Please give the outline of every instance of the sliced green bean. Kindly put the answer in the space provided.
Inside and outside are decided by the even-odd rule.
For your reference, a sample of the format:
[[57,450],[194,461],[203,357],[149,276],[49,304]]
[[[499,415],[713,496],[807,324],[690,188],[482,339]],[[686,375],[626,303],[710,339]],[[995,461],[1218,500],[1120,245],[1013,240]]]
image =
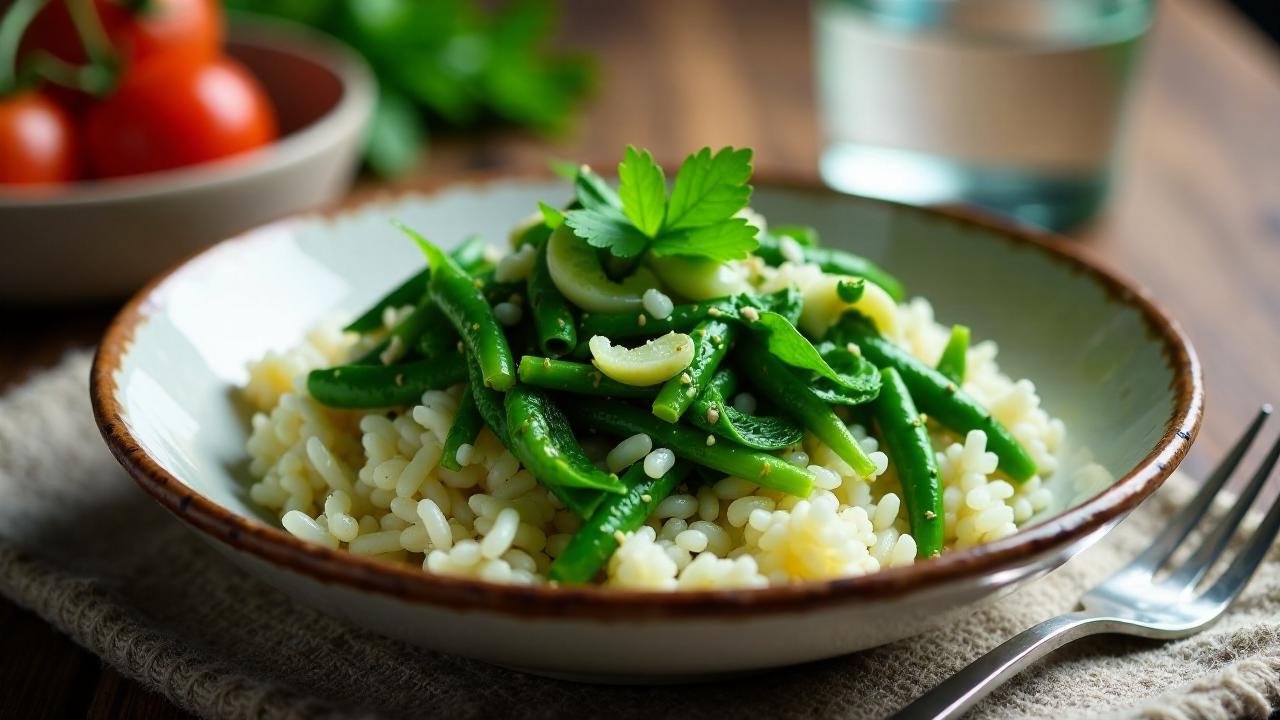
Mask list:
[[616,474],[604,472],[594,467],[578,442],[560,410],[543,390],[524,384],[518,384],[506,393],[505,401],[508,431],[512,442],[508,449],[545,485],[600,490],[613,493],[624,493],[626,489]]
[[[368,310],[345,327],[346,332],[366,333],[383,328],[383,312],[390,307],[401,307],[415,304],[425,295],[430,269],[426,268],[412,276],[377,302]],[[484,253],[485,243],[479,235],[471,235],[450,253],[460,266],[473,273],[485,263]]]
[[[819,265],[824,272],[862,277],[881,287],[896,301],[900,302],[905,299],[905,289],[900,281],[867,259],[849,252],[827,247],[808,247],[800,245],[805,262]],[[760,244],[755,253],[770,265],[779,265],[786,260],[781,251],[782,243],[778,236],[770,234],[761,234],[759,238]]]
[[593,514],[574,534],[564,549],[551,564],[548,573],[551,580],[564,583],[583,583],[591,581],[606,564],[619,545],[617,534],[631,532],[641,527],[657,506],[688,475],[690,466],[686,463],[678,462],[660,478],[654,479],[645,474],[642,463],[635,463],[623,474],[622,481],[628,488],[624,494],[606,496]]
[[646,411],[624,403],[583,396],[564,408],[567,414],[578,423],[612,435],[627,436],[642,433],[649,435],[655,447],[666,447],[679,457],[775,490],[807,498],[812,490],[813,477],[806,470],[771,455],[725,442],[708,445],[705,434],[688,426],[664,422]]
[[616,341],[631,338],[661,335],[670,332],[688,332],[705,319],[740,320],[742,308],[750,307],[758,311],[773,311],[786,317],[793,323],[798,319],[802,302],[801,294],[794,287],[786,289],[760,296],[745,293],[693,303],[675,306],[669,316],[659,320],[646,311],[636,313],[589,313],[582,316],[579,332],[584,341],[595,335],[602,335]]
[[534,266],[528,278],[528,299],[536,330],[538,346],[545,355],[557,357],[572,351],[577,343],[577,324],[571,307],[552,281],[547,268],[546,247],[544,243],[538,248]]
[[499,391],[507,391],[515,382],[515,364],[505,335],[481,289],[472,277],[448,256],[420,235],[401,223],[397,223],[398,227],[418,243],[433,270],[428,285],[428,292],[462,338],[466,347],[477,359],[485,385]]
[[970,329],[963,325],[953,325],[949,339],[937,365],[938,372],[957,384],[963,384],[966,375],[967,353],[970,343]]
[[455,471],[461,470],[461,465],[457,460],[458,449],[464,444],[473,444],[485,424],[474,398],[472,387],[468,385],[459,403],[453,423],[445,440],[440,464],[447,469]]
[[869,477],[875,473],[875,465],[828,403],[820,398],[800,375],[765,349],[757,341],[740,345],[738,368],[751,381],[756,393],[766,396],[783,412],[791,417],[819,438],[861,477]]
[[698,427],[720,437],[757,450],[774,451],[783,449],[801,441],[804,434],[803,428],[788,418],[763,415],[750,415],[741,412],[725,401],[736,389],[736,374],[728,368],[721,368],[713,377],[711,382],[697,398],[686,415],[687,420]]
[[606,376],[590,364],[526,355],[520,358],[518,373],[521,382],[544,388],[571,393],[623,398],[649,398],[656,394],[660,386],[634,386],[623,384]]
[[694,345],[693,360],[682,374],[665,381],[652,405],[652,413],[666,422],[676,422],[681,418],[701,392],[710,385],[711,379],[722,362],[735,338],[736,328],[723,321],[710,318],[699,323],[690,334]]
[[460,363],[443,363],[425,360],[393,365],[346,365],[313,371],[308,375],[307,390],[321,404],[341,408],[380,408],[415,404],[427,390],[442,389],[466,379],[466,368]]
[[987,438],[987,448],[999,457],[999,468],[1015,481],[1024,482],[1038,472],[1035,463],[1014,436],[975,399],[960,389],[956,383],[880,335],[870,322],[856,313],[847,313],[828,335],[837,343],[852,342],[857,344],[863,356],[881,368],[892,367],[898,371],[917,405],[930,417],[954,432],[963,435],[972,430],[983,430]]
[[927,428],[901,376],[893,367],[882,369],[883,385],[879,396],[873,404],[875,419],[890,460],[894,464],[902,488],[911,534],[916,543],[918,557],[931,557],[941,553],[943,542],[943,490],[935,454]]
[[[482,375],[475,357],[468,353],[465,364],[474,401],[486,425],[508,449],[512,448],[512,443],[508,428],[504,398],[503,394],[483,385]],[[550,491],[568,508],[584,519],[590,516],[605,494],[599,491],[559,486],[547,486]]]

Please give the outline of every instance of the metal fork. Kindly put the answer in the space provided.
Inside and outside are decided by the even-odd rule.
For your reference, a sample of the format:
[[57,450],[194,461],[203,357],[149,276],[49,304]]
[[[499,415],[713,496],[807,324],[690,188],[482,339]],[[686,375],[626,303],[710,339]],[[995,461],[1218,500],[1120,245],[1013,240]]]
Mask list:
[[1193,635],[1215,622],[1248,583],[1280,531],[1280,498],[1272,502],[1264,519],[1224,572],[1207,588],[1198,587],[1211,568],[1225,555],[1230,540],[1280,458],[1280,440],[1275,443],[1230,510],[1187,559],[1157,579],[1157,575],[1208,512],[1214,500],[1244,457],[1272,409],[1265,404],[1243,435],[1189,503],[1147,549],[1126,566],[1100,582],[1081,597],[1078,610],[1046,620],[1003,643],[899,711],[895,718],[956,718],[1011,677],[1049,653],[1076,639],[1096,634],[1115,633],[1159,639],[1175,639]]

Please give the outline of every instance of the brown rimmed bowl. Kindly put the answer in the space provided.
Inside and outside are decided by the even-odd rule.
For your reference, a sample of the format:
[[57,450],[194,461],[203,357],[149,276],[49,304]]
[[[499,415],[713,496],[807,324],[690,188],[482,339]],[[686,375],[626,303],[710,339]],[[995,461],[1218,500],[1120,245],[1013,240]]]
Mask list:
[[[298,599],[376,631],[430,648],[548,674],[595,680],[660,681],[771,667],[835,656],[916,634],[1057,567],[1106,533],[1175,470],[1196,435],[1203,404],[1201,371],[1194,351],[1179,328],[1144,292],[1053,237],[976,218],[844,196],[802,183],[759,183],[752,205],[773,221],[814,224],[828,244],[846,246],[878,261],[933,303],[940,321],[968,323],[976,337],[998,340],[1002,370],[1035,381],[1045,407],[1068,427],[1060,468],[1049,481],[1058,504],[1014,536],[913,565],[860,577],[748,591],[707,591],[663,594],[595,588],[518,587],[430,575],[411,565],[397,565],[312,545],[291,536],[249,499],[245,444],[248,420],[234,390],[246,381],[246,362],[296,344],[312,325],[336,313],[356,313],[421,264],[420,255],[386,221],[396,216],[447,246],[476,231],[496,242],[541,199],[558,200],[569,192],[563,181],[537,179],[460,184],[265,225],[219,244],[153,281],[127,305],[105,335],[92,372],[93,403],[99,426],[113,453],[142,488],[243,568]],[[1100,464],[1116,481],[1070,506],[1080,469]]]

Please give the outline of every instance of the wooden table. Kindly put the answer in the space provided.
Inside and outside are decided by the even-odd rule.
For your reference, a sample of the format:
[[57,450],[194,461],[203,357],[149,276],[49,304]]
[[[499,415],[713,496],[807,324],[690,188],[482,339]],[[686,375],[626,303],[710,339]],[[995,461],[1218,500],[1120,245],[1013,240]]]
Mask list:
[[[1280,401],[1280,201],[1280,54],[1238,16],[1214,0],[1165,0],[1149,46],[1121,176],[1110,213],[1079,237],[1094,254],[1148,286],[1190,333],[1204,361],[1209,400],[1206,423],[1185,468],[1199,474],[1211,465],[1261,400]],[[574,134],[553,146],[511,133],[451,142],[433,148],[426,175],[438,179],[477,169],[534,167],[552,157],[605,161],[616,158],[625,142],[651,148],[660,157],[678,157],[697,146],[730,144],[755,147],[759,168],[813,174],[818,151],[808,45],[808,24],[804,4],[763,0],[594,2],[579,0],[566,9],[567,38],[601,57],[604,82]],[[0,717],[186,717],[182,711],[102,664],[30,613],[0,599]],[[115,309],[110,305],[57,309],[7,308],[5,333],[0,334],[0,388],[16,383],[36,369],[53,364],[66,348],[92,344]],[[356,192],[381,189],[364,180]]]

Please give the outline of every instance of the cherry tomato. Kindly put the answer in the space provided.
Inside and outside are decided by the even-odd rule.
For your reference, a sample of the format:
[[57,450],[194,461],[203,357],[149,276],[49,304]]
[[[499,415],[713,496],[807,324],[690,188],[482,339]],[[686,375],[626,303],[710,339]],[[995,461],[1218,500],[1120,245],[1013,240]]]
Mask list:
[[91,106],[85,114],[85,143],[88,162],[95,175],[107,177],[146,173],[209,161],[267,145],[276,138],[276,120],[271,106],[259,83],[241,64],[227,57],[196,65],[149,63],[134,69],[115,93]]
[[[213,58],[220,50],[223,38],[223,14],[218,0],[147,0],[143,3],[124,0],[93,0],[92,4],[111,44],[127,67],[157,59],[167,62],[200,62]],[[87,60],[86,52],[66,4],[84,0],[54,0],[42,10],[26,33],[22,53],[44,50],[67,62],[80,65]]]
[[69,114],[49,98],[34,91],[26,91],[0,98],[0,184],[59,184],[75,180],[78,174],[75,130]]

